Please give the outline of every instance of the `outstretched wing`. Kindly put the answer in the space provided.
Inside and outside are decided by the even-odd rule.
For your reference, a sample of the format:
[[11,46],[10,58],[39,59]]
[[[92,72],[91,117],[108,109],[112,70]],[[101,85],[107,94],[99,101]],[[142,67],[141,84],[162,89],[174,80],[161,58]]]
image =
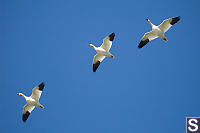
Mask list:
[[93,72],[97,72],[96,71],[100,64],[103,60],[105,57],[105,56],[98,54],[97,53],[94,57],[93,62]]
[[42,93],[44,87],[44,83],[42,81],[42,83],[34,88],[33,87],[31,98],[35,99],[36,101],[39,100],[40,97]]
[[24,106],[22,116],[23,123],[24,121],[25,123],[28,118],[30,114],[35,107],[36,106],[33,106],[28,103]]
[[180,20],[180,16],[177,17],[171,18],[170,18],[163,21],[158,27],[164,32],[168,31],[172,25],[173,25],[179,21]]
[[156,35],[151,31],[152,32],[149,32],[145,33],[140,42],[138,46],[138,48],[142,48],[144,46],[150,41],[155,39],[159,37]]
[[113,33],[111,34],[104,39],[102,44],[101,47],[102,48],[106,50],[107,51],[109,51],[112,45],[112,41],[114,40],[115,34],[116,33]]

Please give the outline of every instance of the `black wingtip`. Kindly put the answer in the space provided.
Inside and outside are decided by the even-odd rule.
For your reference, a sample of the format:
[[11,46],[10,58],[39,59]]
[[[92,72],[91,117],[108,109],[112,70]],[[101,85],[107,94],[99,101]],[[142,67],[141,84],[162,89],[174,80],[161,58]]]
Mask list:
[[24,114],[23,114],[22,118],[23,122],[27,122],[26,121],[28,118],[30,114],[30,112],[28,111]]
[[94,64],[93,65],[93,72],[97,72],[96,71],[100,64],[100,61],[98,61]]
[[109,35],[109,36],[110,39],[108,40],[113,41],[114,39],[115,35],[114,31],[113,33]]
[[179,21],[180,20],[180,16],[176,17],[171,19],[173,20],[169,23],[172,25],[173,25]]
[[138,46],[139,50],[140,49],[144,46],[149,42],[149,39],[145,39],[147,40],[141,41],[140,42]]
[[38,85],[40,91],[43,91],[44,85],[43,81],[40,85]]

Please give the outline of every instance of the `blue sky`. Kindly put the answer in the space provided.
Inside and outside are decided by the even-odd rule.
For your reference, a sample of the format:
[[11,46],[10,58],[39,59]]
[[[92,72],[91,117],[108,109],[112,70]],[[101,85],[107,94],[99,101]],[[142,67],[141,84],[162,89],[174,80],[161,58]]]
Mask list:
[[[139,1],[127,0],[122,1],[110,0],[93,1],[85,0],[84,1],[46,0],[41,1],[37,0],[0,0],[0,58],[1,62],[0,77],[0,86],[1,90],[0,97],[0,127],[1,133],[11,133],[15,132],[26,133],[44,132],[53,133],[57,132],[80,133],[172,133],[185,133],[185,116],[200,116],[199,97],[200,90],[199,85],[200,65],[199,60],[200,54],[199,50],[200,46],[198,41],[200,4],[199,0],[172,0],[165,1],[155,0],[143,0]],[[158,39],[151,42],[142,49],[138,49],[137,46],[144,33],[151,30],[150,25],[144,20],[147,18],[151,20],[153,24],[158,25],[166,18],[181,16],[181,20],[165,34],[169,42]],[[45,107],[45,109],[36,108],[31,114],[26,123],[22,123],[22,109],[25,103],[24,99],[16,95],[18,92],[22,92],[26,95],[30,95],[33,87],[42,82],[46,84],[40,101]],[[103,39],[112,32],[116,34],[111,51],[116,59],[106,58],[95,73],[92,72],[92,62],[95,51],[87,44],[92,43],[97,46],[101,45]]]

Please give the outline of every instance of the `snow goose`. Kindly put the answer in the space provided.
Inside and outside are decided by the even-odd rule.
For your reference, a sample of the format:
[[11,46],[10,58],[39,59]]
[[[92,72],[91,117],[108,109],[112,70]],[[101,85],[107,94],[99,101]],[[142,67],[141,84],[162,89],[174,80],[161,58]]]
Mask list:
[[146,19],[148,23],[152,26],[152,31],[145,33],[140,42],[138,46],[138,48],[142,48],[144,46],[150,41],[155,39],[159,37],[165,41],[167,41],[167,39],[164,34],[165,32],[169,30],[169,28],[180,20],[180,16],[172,18],[171,18],[164,20],[159,26],[155,26],[154,23],[153,25],[149,19]]
[[30,114],[33,110],[36,106],[37,107],[44,108],[44,106],[39,103],[39,100],[42,93],[44,87],[44,83],[41,83],[41,84],[37,86],[34,88],[33,87],[32,94],[30,97],[28,97],[21,93],[17,93],[17,95],[22,96],[24,99],[25,97],[25,99],[27,103],[24,107],[23,109],[22,118],[23,122],[27,122],[26,121],[28,118]]
[[114,40],[115,34],[116,33],[113,33],[111,34],[104,39],[102,45],[100,47],[96,47],[92,44],[87,44],[91,47],[95,49],[94,50],[98,53],[94,56],[93,63],[93,72],[97,72],[96,71],[100,64],[104,59],[105,57],[109,57],[114,58],[114,57],[109,51],[112,45],[112,41]]

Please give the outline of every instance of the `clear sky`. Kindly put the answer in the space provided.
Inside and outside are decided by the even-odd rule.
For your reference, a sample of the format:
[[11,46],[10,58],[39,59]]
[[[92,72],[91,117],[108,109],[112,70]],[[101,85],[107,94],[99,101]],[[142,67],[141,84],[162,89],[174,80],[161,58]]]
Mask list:
[[[25,133],[53,133],[57,132],[72,133],[185,133],[185,116],[200,116],[199,96],[200,92],[200,65],[199,61],[200,53],[199,34],[200,8],[200,4],[199,0],[169,0],[165,1],[157,0],[139,0],[141,1],[125,0],[121,1],[115,0],[104,0],[94,1],[84,0],[82,1],[69,0],[0,0],[0,93],[0,133],[12,133],[16,132]],[[166,18],[181,16],[181,20],[172,27],[166,34],[168,42],[158,39],[152,41],[143,48],[138,50],[137,46],[144,33],[151,30],[151,26],[144,20],[147,18],[151,20],[153,24],[158,25]],[[40,102],[44,105],[44,109],[36,108],[31,114],[26,123],[22,123],[22,110],[26,100],[19,96],[16,93],[21,92],[28,96],[32,93],[32,88],[42,82],[46,83]],[[96,73],[92,73],[92,62],[95,51],[87,44],[92,43],[96,46],[100,46],[104,38],[114,31],[116,35],[110,52],[115,55],[114,59],[106,58],[99,67]]]

